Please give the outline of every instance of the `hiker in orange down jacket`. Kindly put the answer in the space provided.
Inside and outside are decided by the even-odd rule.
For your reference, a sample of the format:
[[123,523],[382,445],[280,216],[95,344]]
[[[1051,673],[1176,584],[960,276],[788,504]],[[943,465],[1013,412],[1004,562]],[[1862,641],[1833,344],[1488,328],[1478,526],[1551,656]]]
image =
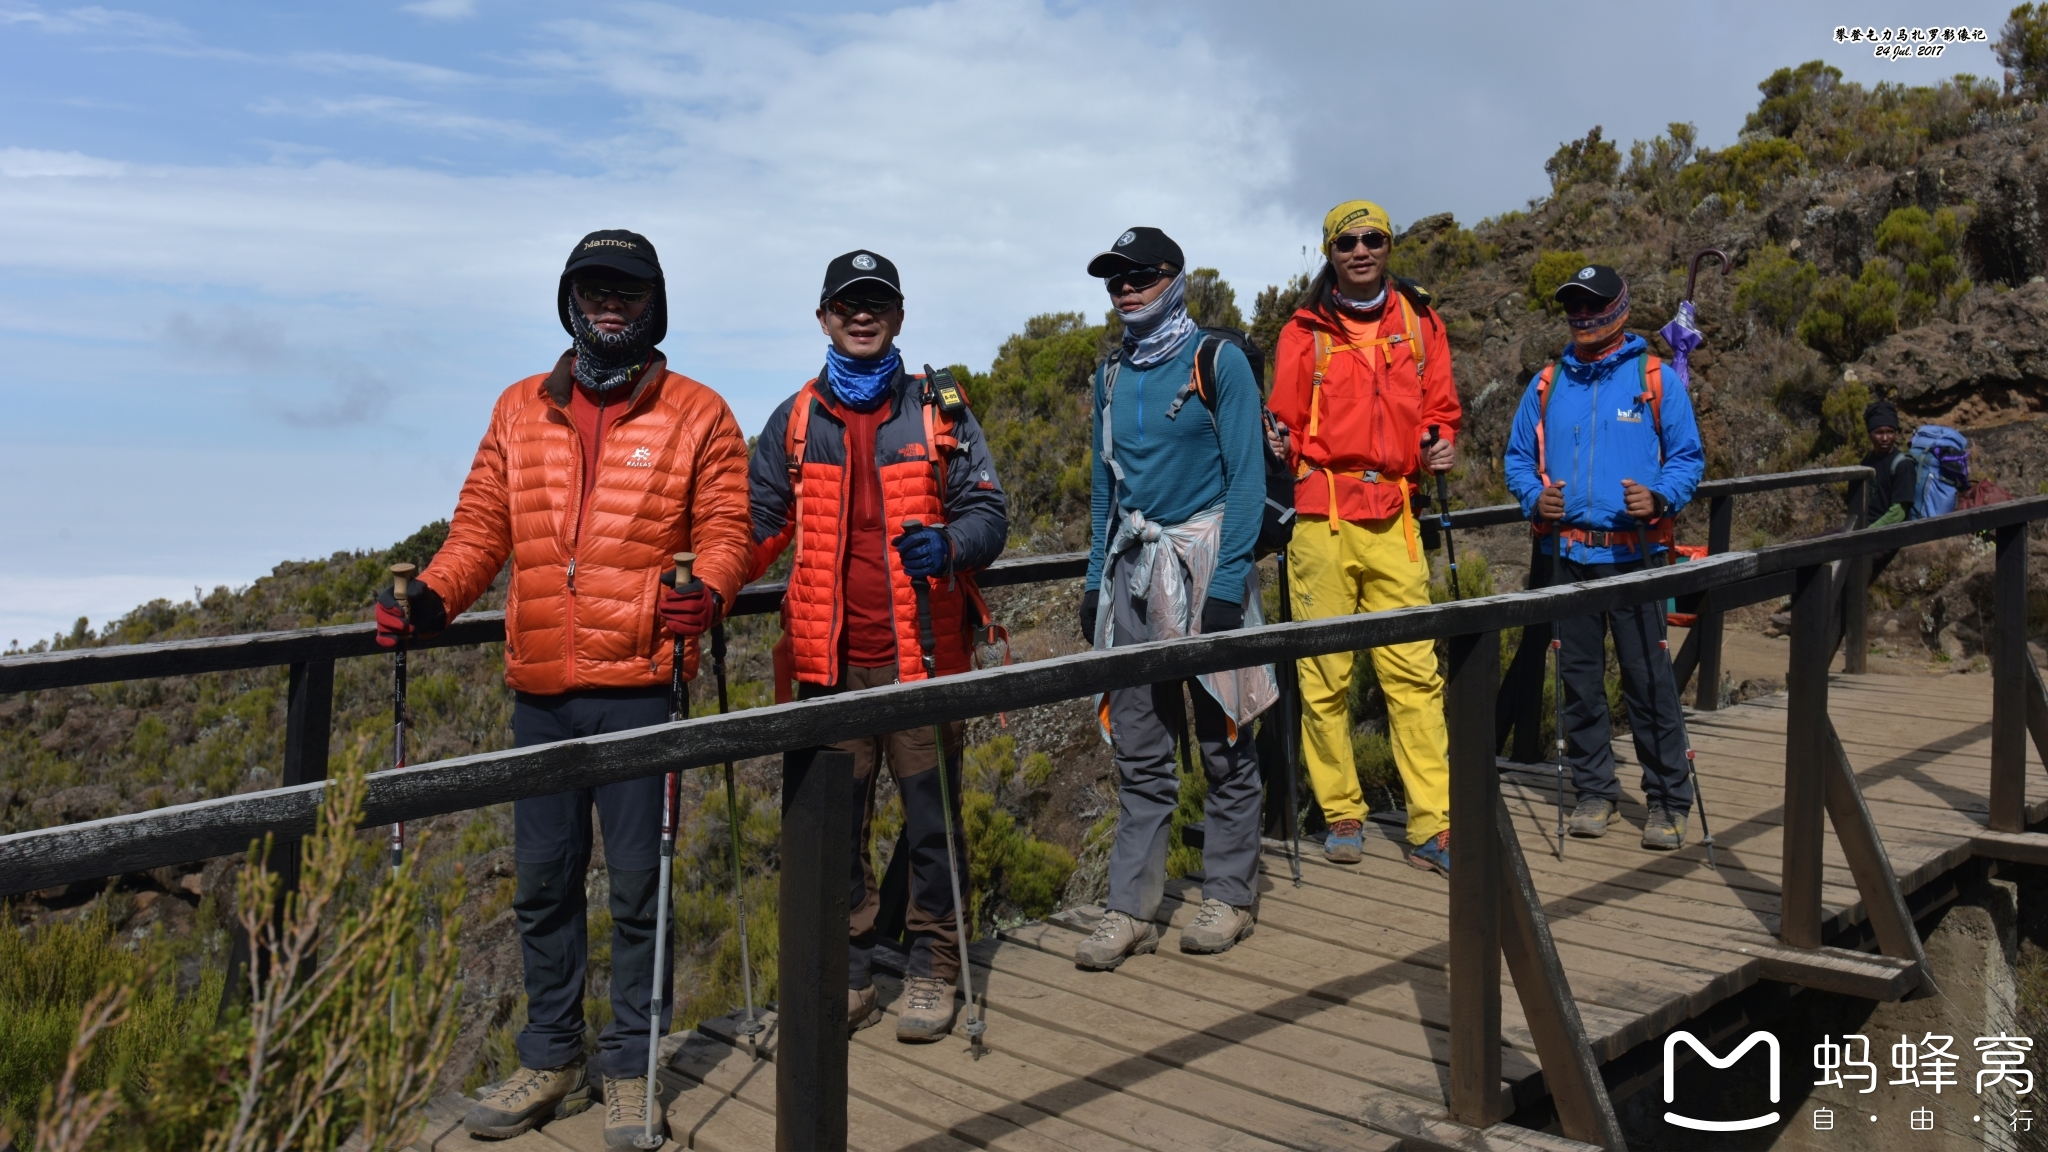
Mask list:
[[[1386,212],[1369,201],[1348,201],[1329,211],[1324,223],[1325,264],[1279,338],[1270,408],[1288,431],[1286,444],[1296,476],[1297,519],[1288,553],[1293,616],[1306,620],[1429,604],[1429,570],[1411,501],[1425,475],[1452,469],[1461,414],[1445,329],[1426,292],[1386,270],[1394,239]],[[1390,744],[1407,799],[1408,863],[1449,875],[1449,769],[1442,682],[1433,643],[1421,641],[1372,649],[1374,668],[1388,707]],[[1360,861],[1366,808],[1353,757],[1349,704],[1354,655],[1346,651],[1298,661],[1305,760],[1329,830],[1324,850],[1334,863]]]
[[[671,635],[687,638],[686,676],[698,668],[697,638],[745,580],[750,551],[745,442],[725,401],[706,385],[671,371],[657,346],[668,325],[664,280],[653,245],[634,232],[593,232],[576,245],[556,287],[557,316],[574,341],[549,372],[522,379],[498,397],[441,549],[411,587],[409,625],[387,589],[378,613],[382,641],[435,632],[479,598],[510,560],[504,655],[516,746],[525,746],[664,723],[670,718]],[[503,1138],[590,1104],[583,1052],[587,890],[593,806],[602,822],[612,929],[612,1020],[598,1040],[608,1140],[643,1132],[650,980],[672,983],[672,962],[653,973],[663,777],[657,776],[514,801],[515,911],[524,963],[527,1024],[516,1039],[521,1069],[472,1107],[464,1123],[472,1134]],[[661,583],[677,551],[695,552],[698,587],[681,594]],[[665,993],[660,1028],[667,1032],[673,996]]]
[[[877,253],[856,249],[829,263],[816,315],[829,342],[824,369],[775,410],[757,441],[750,468],[755,576],[793,544],[795,552],[784,605],[785,653],[778,653],[803,698],[926,678],[915,577],[927,583],[935,674],[965,672],[972,664],[975,634],[989,623],[973,574],[1000,555],[1008,532],[1007,505],[981,430],[951,374],[912,375],[894,345],[906,312],[896,267]],[[934,1041],[951,1030],[956,1010],[953,987],[960,964],[933,729],[922,727],[833,745],[852,754],[861,802],[853,812],[848,1029],[861,1029],[881,1019],[871,970],[880,900],[869,851],[878,766],[886,759],[903,801],[909,867],[908,958],[896,1036],[906,1042]],[[962,723],[945,726],[947,788],[960,797]],[[967,875],[965,827],[953,811],[957,869]]]

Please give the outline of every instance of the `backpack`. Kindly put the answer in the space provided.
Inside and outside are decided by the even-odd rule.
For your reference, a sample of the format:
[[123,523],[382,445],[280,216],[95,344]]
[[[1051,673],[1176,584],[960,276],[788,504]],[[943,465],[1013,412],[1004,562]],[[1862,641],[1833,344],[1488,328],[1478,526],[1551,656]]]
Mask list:
[[1979,480],[1970,484],[1956,499],[1955,510],[1965,510],[2013,500],[2014,496],[2010,491],[1993,481],[1987,480]]
[[[1280,552],[1291,540],[1295,520],[1294,491],[1295,481],[1285,459],[1272,453],[1270,438],[1263,433],[1273,428],[1276,422],[1270,411],[1260,404],[1266,427],[1261,434],[1261,449],[1264,460],[1266,498],[1254,550],[1255,558]],[[1198,396],[1209,411],[1212,427],[1221,435],[1215,418],[1217,358],[1225,342],[1236,346],[1250,363],[1256,384],[1263,385],[1264,351],[1242,331],[1234,328],[1200,328],[1200,339],[1195,358],[1195,370],[1165,411],[1166,419],[1174,420],[1190,395]],[[1111,355],[1104,397],[1113,395],[1114,377],[1121,362],[1121,350]]]
[[1968,484],[1970,448],[1967,438],[1951,427],[1923,423],[1913,434],[1906,453],[1915,463],[1917,472],[1911,514],[1913,518],[1924,518],[1946,514],[1954,510],[1960,493]]

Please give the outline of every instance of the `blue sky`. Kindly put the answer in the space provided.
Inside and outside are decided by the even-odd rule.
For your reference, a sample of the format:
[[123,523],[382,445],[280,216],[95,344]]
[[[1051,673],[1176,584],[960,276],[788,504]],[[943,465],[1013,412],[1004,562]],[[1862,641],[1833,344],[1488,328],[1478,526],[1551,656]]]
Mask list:
[[[0,0],[0,478],[0,643],[44,637],[83,614],[99,624],[150,598],[250,582],[278,560],[388,544],[449,510],[493,397],[566,346],[550,300],[570,243],[594,227],[635,227],[661,249],[673,297],[671,365],[720,389],[749,433],[822,359],[811,311],[825,260],[857,245],[883,250],[903,267],[910,311],[902,346],[913,362],[987,364],[1000,340],[1034,313],[1104,307],[1084,262],[1130,223],[1157,223],[1249,294],[1304,268],[1322,210],[1354,195],[1380,199],[1399,223],[1447,209],[1466,222],[1520,206],[1546,189],[1541,163],[1557,145],[1597,123],[1623,142],[1689,119],[1709,146],[1730,143],[1772,68],[1822,57],[1863,82],[1998,73],[1987,47],[1952,48],[1941,62],[1886,63],[1829,40],[1842,6],[1805,3],[1556,4],[1132,3],[954,0],[919,5],[602,3],[436,0],[407,4],[173,4],[72,8]],[[1999,27],[2004,4],[1948,3],[1889,19]]]

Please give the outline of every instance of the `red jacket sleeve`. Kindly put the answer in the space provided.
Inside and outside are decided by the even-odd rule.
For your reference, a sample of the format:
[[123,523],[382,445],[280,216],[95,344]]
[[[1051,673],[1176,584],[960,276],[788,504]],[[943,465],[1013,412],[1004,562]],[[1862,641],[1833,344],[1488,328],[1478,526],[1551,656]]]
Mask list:
[[1421,404],[1421,423],[1425,431],[1430,424],[1438,425],[1443,440],[1455,443],[1462,418],[1462,411],[1456,386],[1446,328],[1441,317],[1433,308],[1421,317],[1426,361],[1424,368],[1423,393]]
[[698,556],[695,574],[721,597],[728,611],[747,577],[752,557],[751,524],[747,480],[748,459],[745,441],[728,406],[711,388],[703,387],[709,403],[702,406],[707,411],[689,510],[691,548]]
[[1269,406],[1274,414],[1289,430],[1290,470],[1298,470],[1300,450],[1305,438],[1309,416],[1315,356],[1313,335],[1306,325],[1291,320],[1281,329],[1274,358],[1273,384]]
[[511,553],[511,514],[503,448],[506,415],[520,388],[533,386],[533,381],[523,381],[501,395],[462,487],[447,538],[420,578],[440,596],[451,620],[472,605],[491,584]]

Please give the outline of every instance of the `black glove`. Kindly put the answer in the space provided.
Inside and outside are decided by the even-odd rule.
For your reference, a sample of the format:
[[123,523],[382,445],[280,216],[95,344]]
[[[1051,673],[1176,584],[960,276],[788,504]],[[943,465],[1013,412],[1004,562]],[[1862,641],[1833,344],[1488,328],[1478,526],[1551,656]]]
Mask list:
[[1100,600],[1100,588],[1086,590],[1081,599],[1079,617],[1083,639],[1093,644],[1095,638],[1096,623]]
[[383,586],[376,599],[377,643],[383,648],[394,648],[401,638],[433,636],[446,628],[448,619],[445,607],[437,592],[419,579],[412,579],[408,587],[409,616],[400,609],[393,587],[388,583]]
[[1243,624],[1245,608],[1241,605],[1211,597],[1204,601],[1201,617],[1201,633],[1205,635],[1239,629]]

